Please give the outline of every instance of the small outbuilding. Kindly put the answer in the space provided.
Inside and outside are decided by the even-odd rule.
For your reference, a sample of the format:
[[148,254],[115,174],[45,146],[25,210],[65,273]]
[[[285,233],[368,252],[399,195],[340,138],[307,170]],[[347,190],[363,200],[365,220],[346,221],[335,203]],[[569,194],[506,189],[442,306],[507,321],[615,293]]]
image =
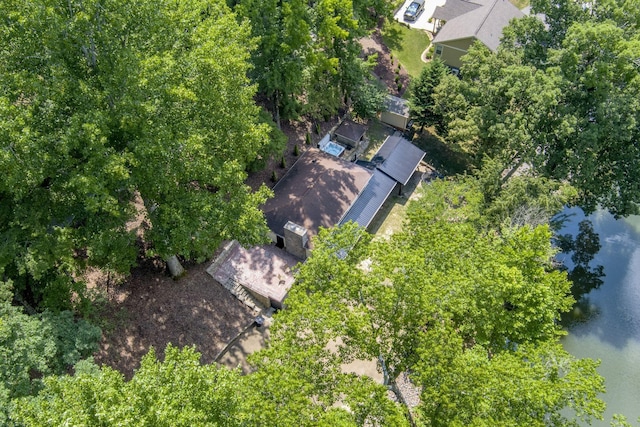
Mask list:
[[407,100],[392,95],[388,95],[384,103],[385,110],[381,112],[380,119],[382,122],[404,131],[404,130],[408,129],[410,121],[410,108]]
[[[262,308],[273,307],[279,309],[283,308],[283,302],[294,281],[293,270],[299,260],[292,255],[272,245],[266,245],[244,248],[236,241],[232,241],[211,265],[207,271],[213,278],[252,308]],[[246,292],[253,298],[247,298]],[[242,292],[238,287],[243,288]]]
[[351,148],[357,147],[363,139],[367,129],[368,128],[364,125],[356,123],[350,120],[344,120],[337,128],[334,132],[334,140]]

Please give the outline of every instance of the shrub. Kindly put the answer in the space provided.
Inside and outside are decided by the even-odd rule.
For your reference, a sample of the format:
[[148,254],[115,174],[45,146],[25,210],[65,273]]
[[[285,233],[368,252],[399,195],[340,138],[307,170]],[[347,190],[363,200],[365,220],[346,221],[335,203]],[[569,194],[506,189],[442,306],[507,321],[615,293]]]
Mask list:
[[278,177],[276,171],[274,170],[273,172],[272,170],[271,181],[275,183],[278,179]]
[[309,132],[307,132],[305,136],[305,142],[308,146],[309,145],[311,144],[311,137]]
[[280,167],[284,169],[285,167],[286,169],[286,160],[284,156],[281,157]]
[[297,156],[301,153],[299,153],[299,148],[297,144],[295,145],[294,146],[293,154],[296,156]]
[[435,49],[433,45],[431,45],[427,51],[425,55],[425,58],[428,59],[432,59],[433,57],[434,51]]

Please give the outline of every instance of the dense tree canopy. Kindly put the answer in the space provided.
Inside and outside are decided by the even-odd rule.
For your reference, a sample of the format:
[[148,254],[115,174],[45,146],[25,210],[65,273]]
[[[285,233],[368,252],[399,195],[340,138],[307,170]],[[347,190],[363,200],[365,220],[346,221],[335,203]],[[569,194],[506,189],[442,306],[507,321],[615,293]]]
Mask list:
[[[371,78],[370,71],[360,57],[359,39],[390,13],[390,2],[378,0],[373,3],[356,0],[324,0],[310,1],[292,0],[278,1],[240,0],[234,8],[241,18],[248,18],[251,23],[252,33],[258,40],[258,48],[252,56],[253,69],[251,75],[260,88],[260,92],[270,99],[276,120],[296,118],[302,114],[320,117],[335,114],[340,106],[352,99],[359,108],[366,99],[370,105],[371,96],[381,93]],[[358,112],[370,115],[366,108],[360,108]]]
[[[476,185],[436,181],[411,208],[405,230],[388,240],[372,240],[353,224],[322,232],[311,257],[300,268],[297,283],[288,296],[286,309],[278,315],[269,349],[257,354],[258,371],[273,365],[288,372],[285,381],[273,381],[263,395],[264,402],[284,402],[276,390],[286,390],[287,401],[302,405],[302,399],[322,400],[330,406],[344,378],[340,366],[355,360],[375,360],[387,386],[400,397],[396,380],[402,372],[410,372],[415,383],[422,388],[422,402],[414,413],[414,422],[421,425],[563,425],[575,418],[600,417],[604,404],[596,397],[604,382],[595,369],[598,364],[589,360],[578,360],[562,350],[557,338],[562,334],[557,323],[561,312],[567,311],[573,304],[566,275],[551,268],[554,251],[550,243],[551,234],[547,226],[504,227],[500,232],[484,228],[480,213],[484,200]],[[275,415],[278,411],[277,405],[264,410]],[[284,404],[279,411],[297,407]]]
[[108,367],[99,368],[89,361],[84,361],[75,366],[75,376],[48,377],[45,381],[45,389],[36,397],[22,398],[15,407],[12,416],[15,421],[26,426],[56,426],[67,425],[100,426],[150,426],[165,427],[184,426],[230,426],[243,425],[238,391],[242,386],[238,372],[211,365],[200,365],[198,354],[190,348],[179,350],[170,346],[165,351],[165,361],[159,362],[152,350],[142,359],[141,366],[131,381],[125,381],[121,374]]
[[[240,24],[221,0],[186,1],[100,0],[59,2],[10,0],[0,3],[0,44],[3,50],[0,59],[0,168],[4,173],[0,185],[0,275],[14,279],[16,289],[37,304],[53,293],[58,301],[69,300],[71,276],[87,263],[111,270],[126,272],[135,260],[135,235],[128,223],[136,217],[145,215],[149,226],[144,237],[156,253],[164,257],[177,254],[191,259],[211,254],[222,239],[234,238],[251,243],[264,237],[264,220],[257,206],[265,200],[266,192],[252,193],[243,183],[247,164],[255,159],[268,138],[268,127],[257,120],[258,110],[253,101],[255,89],[247,79],[249,51],[254,47],[247,24]],[[133,202],[139,197],[145,205],[136,209]]]
[[[246,376],[214,365],[201,365],[196,351],[168,347],[162,362],[150,351],[131,381],[112,369],[82,360],[71,375],[59,375],[93,350],[100,330],[74,318],[70,301],[83,299],[77,276],[87,264],[125,273],[136,260],[134,219],[144,219],[152,255],[198,258],[210,254],[224,238],[257,243],[265,234],[264,220],[258,208],[268,191],[252,193],[242,180],[266,147],[270,132],[253,100],[257,88],[271,101],[277,115],[324,117],[348,101],[365,117],[380,99],[356,40],[390,10],[386,0],[234,1],[235,13],[221,0],[71,0],[64,4],[50,0],[6,0],[0,6],[0,128],[0,368],[0,423],[24,425],[281,425],[285,426],[462,425],[562,426],[602,416],[603,404],[596,395],[605,390],[594,361],[576,359],[560,348],[558,319],[574,303],[565,272],[554,269],[549,218],[561,205],[574,199],[573,184],[587,210],[601,204],[619,215],[637,212],[639,196],[640,43],[638,1],[601,0],[587,10],[568,0],[533,0],[534,10],[548,13],[548,29],[530,17],[506,29],[504,47],[495,54],[477,45],[467,55],[462,80],[445,74],[441,63],[433,61],[413,89],[421,125],[439,120],[448,139],[474,155],[481,169],[475,178],[433,182],[409,208],[405,229],[386,240],[374,239],[353,224],[320,232],[312,257],[300,268],[285,310],[277,314],[270,345],[250,359],[255,371]],[[383,377],[383,385],[344,368],[355,360],[374,361]],[[409,410],[396,380],[405,373],[420,390],[420,404]],[[589,247],[597,243],[586,230],[574,246]],[[30,317],[11,303],[17,301],[34,312]],[[526,163],[533,175],[514,173]]]
[[96,348],[101,335],[100,329],[83,320],[75,320],[71,312],[66,311],[55,314],[48,311],[38,316],[25,314],[21,309],[12,305],[13,294],[10,283],[0,281],[0,425],[9,425],[8,414],[12,399],[26,396],[36,393],[41,387],[41,375],[62,374],[82,358],[89,356]]
[[525,163],[531,165],[541,175],[557,179],[567,179],[579,192],[580,204],[586,211],[592,211],[599,205],[617,215],[637,214],[640,197],[640,186],[636,177],[640,172],[640,37],[637,2],[599,1],[590,3],[590,12],[574,1],[539,0],[533,2],[534,11],[546,13],[548,29],[535,17],[524,18],[505,29],[503,43],[496,54],[478,44],[469,51],[462,68],[462,80],[447,77],[437,90],[439,111],[444,116],[444,130],[449,140],[475,155],[479,164],[485,155],[501,158],[509,170]]
[[[552,268],[553,250],[547,225],[517,227],[507,222],[502,229],[487,228],[481,214],[485,202],[477,183],[469,178],[461,183],[435,180],[411,206],[405,229],[388,239],[375,240],[353,224],[321,232],[311,257],[301,266],[285,309],[276,315],[269,346],[250,358],[255,370],[246,376],[214,366],[200,366],[197,353],[169,348],[164,362],[157,362],[153,353],[147,356],[131,381],[124,381],[121,375],[107,368],[98,369],[82,362],[73,377],[49,377],[38,396],[18,399],[10,415],[24,425],[56,425],[65,420],[76,424],[117,425],[137,420],[139,425],[187,425],[198,422],[210,425],[265,425],[275,420],[282,426],[319,425],[333,426],[372,425],[467,425],[560,426],[601,416],[603,404],[596,395],[605,390],[594,361],[576,359],[563,350],[557,340],[562,334],[557,322],[561,313],[571,307],[570,285],[565,274]],[[398,385],[398,376],[408,373],[420,391],[420,404],[409,411]],[[355,360],[375,361],[383,377],[383,385],[344,367]],[[398,403],[389,399],[388,389],[397,397]]]
[[423,67],[418,78],[411,82],[411,90],[410,99],[411,115],[420,127],[429,126],[441,123],[442,117],[437,113],[435,101],[435,89],[441,82],[448,73],[448,69],[442,61],[438,58],[434,58]]

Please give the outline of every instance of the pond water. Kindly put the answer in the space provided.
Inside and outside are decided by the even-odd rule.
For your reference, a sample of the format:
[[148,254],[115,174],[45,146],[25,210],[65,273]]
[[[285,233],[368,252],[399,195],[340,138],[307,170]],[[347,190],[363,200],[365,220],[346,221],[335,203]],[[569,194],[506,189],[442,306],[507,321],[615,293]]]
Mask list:
[[[562,340],[566,350],[580,358],[587,357],[601,360],[599,371],[605,378],[607,393],[601,397],[608,403],[604,421],[594,421],[593,426],[609,426],[611,418],[616,413],[625,415],[632,425],[637,425],[636,421],[640,415],[640,216],[617,220],[611,215],[605,212],[597,212],[587,218],[592,221],[594,230],[599,234],[601,247],[590,265],[603,265],[605,276],[602,285],[586,294],[583,304],[579,304],[574,311],[574,319],[578,319],[568,326],[569,335]],[[560,233],[577,234],[578,224],[585,216],[579,208],[564,211],[573,216]],[[561,254],[559,258],[565,258],[571,266],[570,256]]]

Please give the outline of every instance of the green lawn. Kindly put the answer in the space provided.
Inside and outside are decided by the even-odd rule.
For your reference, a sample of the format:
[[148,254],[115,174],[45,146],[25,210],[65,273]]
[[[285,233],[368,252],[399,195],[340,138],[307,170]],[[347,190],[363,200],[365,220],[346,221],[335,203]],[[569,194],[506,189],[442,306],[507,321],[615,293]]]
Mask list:
[[377,119],[371,119],[369,122],[369,127],[367,131],[368,143],[367,147],[359,157],[362,160],[370,161],[373,156],[382,145],[388,136],[393,135],[393,130],[388,126],[383,124]]
[[384,42],[391,51],[395,59],[397,58],[412,78],[418,77],[424,65],[421,59],[422,52],[428,47],[430,40],[425,31],[421,30],[411,29],[406,26],[401,24],[396,21],[387,22],[382,32]]
[[442,139],[438,136],[434,128],[425,128],[421,134],[414,138],[413,143],[426,152],[425,161],[441,173],[448,175],[452,175],[461,174],[469,171],[471,167],[471,159],[464,153],[446,145]]
[[525,7],[529,6],[530,2],[530,0],[510,0],[512,4],[518,8],[518,9],[522,9]]

